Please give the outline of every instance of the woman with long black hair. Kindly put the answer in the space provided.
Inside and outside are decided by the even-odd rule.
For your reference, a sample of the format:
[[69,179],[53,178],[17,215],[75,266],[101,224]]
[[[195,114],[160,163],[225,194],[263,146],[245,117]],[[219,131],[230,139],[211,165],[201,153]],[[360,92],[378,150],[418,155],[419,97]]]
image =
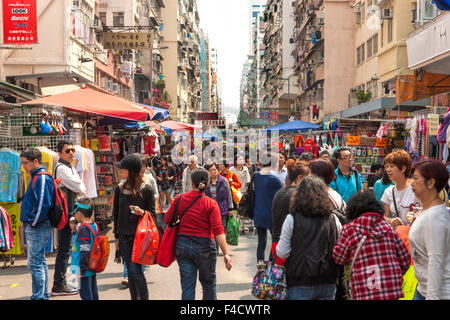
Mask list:
[[123,180],[115,190],[113,207],[114,227],[115,243],[124,259],[128,272],[128,283],[132,300],[148,300],[148,290],[146,280],[142,269],[142,265],[132,262],[131,258],[134,240],[138,223],[141,216],[145,214],[152,214],[152,218],[156,221],[155,210],[154,192],[151,186],[145,183],[140,174],[142,163],[141,159],[136,155],[132,154],[124,157],[118,165]]

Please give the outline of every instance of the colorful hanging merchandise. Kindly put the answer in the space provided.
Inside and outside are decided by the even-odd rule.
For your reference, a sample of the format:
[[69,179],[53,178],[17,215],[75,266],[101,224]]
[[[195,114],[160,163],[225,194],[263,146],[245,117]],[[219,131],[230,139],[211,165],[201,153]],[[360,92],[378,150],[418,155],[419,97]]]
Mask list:
[[9,216],[7,212],[4,208],[0,206],[0,252],[7,252],[11,250],[14,246],[14,236]]
[[2,148],[0,151],[0,202],[16,202],[17,200],[18,181],[21,170],[20,158],[19,154],[7,148]]

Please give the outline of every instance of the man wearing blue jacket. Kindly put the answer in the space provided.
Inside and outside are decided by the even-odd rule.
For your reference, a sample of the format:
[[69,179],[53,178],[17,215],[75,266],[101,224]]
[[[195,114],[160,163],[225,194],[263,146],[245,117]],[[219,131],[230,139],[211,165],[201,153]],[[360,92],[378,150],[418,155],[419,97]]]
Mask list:
[[41,165],[42,156],[40,151],[34,147],[21,153],[20,158],[21,164],[25,171],[31,175],[31,180],[22,202],[21,209],[20,219],[24,226],[24,231],[27,241],[28,267],[31,273],[32,279],[32,293],[31,300],[48,300],[50,296],[48,292],[48,267],[45,258],[45,248],[52,231],[52,227],[48,217],[48,212],[54,203],[55,190],[53,180],[47,175],[39,175],[33,185],[33,180],[40,172],[45,171],[45,167]]
[[334,155],[337,160],[339,165],[335,171],[336,176],[335,180],[331,182],[329,186],[340,194],[345,202],[354,194],[363,189],[361,177],[357,170],[352,168],[353,160],[351,149],[347,147],[341,147],[334,152]]

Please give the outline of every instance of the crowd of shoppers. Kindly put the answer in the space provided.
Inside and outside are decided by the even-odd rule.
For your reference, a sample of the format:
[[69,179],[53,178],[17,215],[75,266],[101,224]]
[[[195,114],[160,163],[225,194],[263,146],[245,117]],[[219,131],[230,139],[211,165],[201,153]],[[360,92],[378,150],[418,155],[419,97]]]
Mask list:
[[[176,243],[176,256],[180,272],[182,299],[194,299],[197,275],[203,289],[203,299],[217,299],[216,286],[216,262],[220,247],[227,270],[231,270],[232,263],[225,237],[229,218],[235,214],[240,198],[252,181],[254,192],[253,221],[257,234],[256,262],[275,259],[275,263],[286,267],[287,299],[338,299],[346,294],[346,298],[369,300],[391,300],[403,297],[403,276],[413,262],[418,283],[414,299],[450,299],[450,252],[449,248],[450,218],[446,205],[449,174],[445,165],[434,159],[425,159],[414,164],[407,152],[400,150],[388,154],[382,163],[373,164],[365,187],[358,171],[354,169],[351,149],[342,146],[333,153],[322,151],[318,159],[306,151],[300,157],[288,156],[279,151],[276,164],[264,163],[250,164],[249,157],[238,157],[232,167],[227,163],[208,163],[203,169],[195,156],[189,157],[186,168],[172,165],[170,157],[164,155],[156,166],[141,154],[132,154],[125,157],[118,164],[122,180],[115,190],[113,208],[115,245],[124,261],[124,276],[132,300],[145,300],[149,298],[144,266],[133,262],[131,258],[137,225],[141,216],[149,213],[160,228],[160,237],[175,214],[183,212]],[[92,245],[87,228],[73,227],[77,221],[96,229],[92,221],[93,211],[92,204],[83,202],[82,196],[86,189],[72,165],[75,149],[71,142],[63,141],[58,146],[59,160],[53,175],[61,180],[60,187],[67,197],[71,223],[59,232],[54,280],[51,294],[62,295],[79,293],[83,300],[99,299],[95,274],[87,266],[86,259]],[[31,148],[21,153],[21,163],[25,171],[31,174],[32,180],[23,200],[21,218],[28,244],[28,267],[32,277],[32,299],[48,299],[48,269],[45,259],[45,246],[53,230],[47,215],[53,204],[55,190],[51,177],[38,174],[44,171],[40,150]],[[79,291],[68,288],[65,276],[72,245],[78,250],[72,253],[72,264],[81,270]],[[409,226],[410,252],[395,230],[400,226]],[[155,205],[159,199],[168,209],[161,224],[158,218]],[[181,180],[182,194],[172,197],[177,179]],[[268,233],[272,234],[270,255],[266,257]],[[344,266],[349,268],[348,289],[343,276]],[[264,158],[273,158],[269,152]]]

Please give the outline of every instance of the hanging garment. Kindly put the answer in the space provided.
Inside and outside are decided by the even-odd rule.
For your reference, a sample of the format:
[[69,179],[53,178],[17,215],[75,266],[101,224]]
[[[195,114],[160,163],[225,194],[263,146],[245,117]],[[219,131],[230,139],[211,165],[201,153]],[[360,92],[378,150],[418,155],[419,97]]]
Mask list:
[[2,229],[4,240],[3,251],[7,251],[11,250],[14,246],[14,235],[11,226],[11,224],[9,216],[6,210],[2,207],[0,207],[0,217]]
[[86,156],[86,170],[85,170],[83,178],[82,178],[84,183],[86,187],[86,195],[85,193],[86,198],[91,198],[89,199],[95,198],[98,196],[97,191],[97,185],[98,185],[96,176],[95,172],[96,168],[95,163],[95,156],[91,149],[82,148]]
[[19,154],[9,149],[5,148],[0,150],[0,202],[17,202],[17,197],[18,181],[21,170],[20,158]]

